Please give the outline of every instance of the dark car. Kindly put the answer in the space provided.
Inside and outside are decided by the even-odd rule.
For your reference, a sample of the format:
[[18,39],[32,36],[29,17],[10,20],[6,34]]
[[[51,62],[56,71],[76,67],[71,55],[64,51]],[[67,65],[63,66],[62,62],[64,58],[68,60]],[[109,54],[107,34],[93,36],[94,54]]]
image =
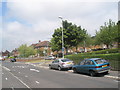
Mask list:
[[12,62],[16,62],[16,59],[15,58],[11,58],[10,61]]
[[78,72],[90,74],[90,76],[95,76],[96,74],[103,73],[108,73],[110,69],[110,65],[108,61],[100,58],[89,58],[91,59],[86,59],[81,62],[77,65],[74,65],[72,68],[74,72]]

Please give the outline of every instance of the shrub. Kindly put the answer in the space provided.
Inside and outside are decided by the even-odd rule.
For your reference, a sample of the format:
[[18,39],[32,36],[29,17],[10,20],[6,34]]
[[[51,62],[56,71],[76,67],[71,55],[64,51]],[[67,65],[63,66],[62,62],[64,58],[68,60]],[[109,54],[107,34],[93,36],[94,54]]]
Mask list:
[[70,59],[74,61],[75,63],[76,64],[83,60],[83,59],[90,58],[102,58],[108,60],[110,63],[113,71],[114,70],[120,70],[120,67],[119,69],[118,65],[120,62],[120,53],[116,53],[106,54],[90,54],[86,53],[88,54],[83,54],[71,55],[65,56],[65,57]]

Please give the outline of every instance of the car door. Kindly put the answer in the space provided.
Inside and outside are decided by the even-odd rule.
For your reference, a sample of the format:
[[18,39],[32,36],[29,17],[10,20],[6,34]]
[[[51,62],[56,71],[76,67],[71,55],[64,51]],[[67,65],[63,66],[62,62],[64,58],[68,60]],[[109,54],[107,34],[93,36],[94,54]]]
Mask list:
[[55,60],[54,65],[55,68],[58,69],[59,61],[60,60]]
[[54,68],[55,68],[54,63],[56,62],[54,61],[51,63],[51,67]]
[[86,60],[84,64],[83,69],[85,73],[89,73],[89,70],[92,70],[94,68],[94,64],[93,61],[89,60]]
[[81,62],[80,62],[77,67],[77,71],[80,72],[84,72],[84,66],[85,60]]

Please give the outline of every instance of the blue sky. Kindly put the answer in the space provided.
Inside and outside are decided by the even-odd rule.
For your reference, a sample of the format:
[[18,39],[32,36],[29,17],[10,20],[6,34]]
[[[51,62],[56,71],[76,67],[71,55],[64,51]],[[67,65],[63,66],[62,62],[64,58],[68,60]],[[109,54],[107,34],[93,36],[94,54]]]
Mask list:
[[0,12],[0,17],[2,17],[2,23],[0,23],[3,27],[4,28],[0,28],[0,33],[2,37],[1,37],[3,42],[2,43],[2,49],[3,51],[7,49],[8,50],[14,50],[12,49],[17,48],[22,44],[27,44],[29,45],[33,43],[37,43],[40,39],[41,41],[46,40],[50,40],[51,37],[54,32],[54,28],[55,29],[61,26],[61,22],[58,18],[58,16],[62,16],[64,20],[68,20],[68,21],[81,26],[87,30],[90,35],[95,35],[95,31],[98,30],[101,25],[104,25],[104,22],[106,22],[110,19],[111,19],[115,22],[119,21],[118,20],[118,0],[114,0],[117,2],[110,2],[107,0],[107,2],[104,1],[104,2],[94,2],[88,2],[88,0],[56,0],[58,1],[52,0],[38,0],[40,1],[34,0],[24,0],[24,2],[20,0],[7,0],[6,2],[2,2],[2,7],[0,6],[2,13],[2,15]]

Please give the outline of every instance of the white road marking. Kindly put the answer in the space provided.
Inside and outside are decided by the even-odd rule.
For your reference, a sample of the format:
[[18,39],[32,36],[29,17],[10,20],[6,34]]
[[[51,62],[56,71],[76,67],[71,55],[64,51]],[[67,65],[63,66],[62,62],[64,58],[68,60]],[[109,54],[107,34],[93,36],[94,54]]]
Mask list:
[[11,86],[12,90],[14,90],[13,86],[12,88]]
[[4,78],[7,80],[8,80],[8,78]]
[[33,90],[25,83],[12,73],[10,71],[9,73],[18,80],[24,85],[31,90]]
[[29,69],[32,71],[41,72],[39,70],[33,69]]
[[25,77],[28,77],[26,74]]
[[38,81],[34,81],[38,84],[40,83]]
[[3,72],[2,74],[4,74]]
[[4,69],[8,71],[10,71],[10,69],[8,69],[8,68],[3,66]]
[[20,73],[19,71],[18,73]]

